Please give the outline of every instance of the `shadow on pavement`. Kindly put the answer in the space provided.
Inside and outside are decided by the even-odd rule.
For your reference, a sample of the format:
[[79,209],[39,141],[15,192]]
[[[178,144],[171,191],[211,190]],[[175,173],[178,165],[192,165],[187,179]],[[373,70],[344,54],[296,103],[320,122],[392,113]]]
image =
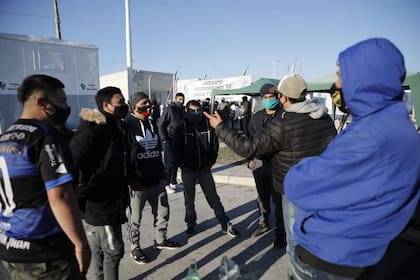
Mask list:
[[212,173],[218,172],[232,167],[234,166],[241,165],[247,162],[247,159],[242,159],[228,164],[216,167],[211,169]]
[[[247,216],[234,226],[242,233],[239,237],[230,239],[225,242],[201,258],[196,260],[199,268],[217,259],[221,259],[225,255],[234,247],[239,245],[243,242],[248,242],[249,234],[247,227],[255,221],[257,217],[255,206],[255,201],[250,201],[226,212],[230,218],[246,215]],[[276,261],[285,253],[281,250],[275,254],[270,253],[272,250],[262,254],[258,261],[252,261],[248,264],[245,263],[272,245],[274,239],[273,234],[269,233],[261,237],[255,242],[249,246],[245,245],[246,249],[231,258],[240,266],[240,269],[247,273],[252,271],[253,279],[258,279],[258,274],[262,274]],[[178,250],[176,254],[135,276],[131,280],[138,280],[147,278],[147,276],[169,264],[173,263],[187,256],[202,247],[214,242],[225,235],[222,231],[217,231],[189,245],[188,239],[183,232],[173,237],[176,241],[185,240],[185,242],[181,242],[183,246]],[[201,234],[213,227],[221,228],[216,218],[212,218],[204,221],[197,225],[197,232],[195,235]],[[144,249],[155,262],[159,254],[151,247]],[[205,276],[201,279],[217,279],[218,272],[217,269]],[[184,279],[188,268],[186,268],[170,279]]]

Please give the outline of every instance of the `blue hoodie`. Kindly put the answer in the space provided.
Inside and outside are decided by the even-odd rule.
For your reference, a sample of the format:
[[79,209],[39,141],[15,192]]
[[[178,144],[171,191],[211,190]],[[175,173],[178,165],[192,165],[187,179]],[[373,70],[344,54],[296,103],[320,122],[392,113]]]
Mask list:
[[333,264],[363,267],[375,264],[383,257],[389,243],[404,229],[413,213],[420,194],[420,137],[410,119],[402,99],[403,93],[402,83],[405,76],[404,59],[399,50],[388,40],[375,38],[363,41],[338,54],[345,102],[353,116],[353,121],[330,144],[321,156],[306,158],[289,170],[285,180],[285,194],[299,208],[294,226],[294,233],[298,243],[311,253],[324,260]]

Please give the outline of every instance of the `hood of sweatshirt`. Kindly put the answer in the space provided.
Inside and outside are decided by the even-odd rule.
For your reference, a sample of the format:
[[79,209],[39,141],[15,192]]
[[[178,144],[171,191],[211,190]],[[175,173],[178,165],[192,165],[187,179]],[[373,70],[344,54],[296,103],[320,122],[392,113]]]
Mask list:
[[364,117],[389,106],[402,100],[404,92],[402,86],[406,73],[403,56],[398,49],[390,41],[380,38],[373,38],[358,43],[345,50],[339,54],[339,65],[341,74],[343,95],[346,104],[355,119]]
[[287,109],[285,111],[289,112],[302,113],[309,114],[310,117],[314,119],[318,119],[320,118],[327,113],[327,108],[324,106],[317,103],[316,104],[316,99],[312,99],[310,100],[306,100],[302,102],[294,103]]

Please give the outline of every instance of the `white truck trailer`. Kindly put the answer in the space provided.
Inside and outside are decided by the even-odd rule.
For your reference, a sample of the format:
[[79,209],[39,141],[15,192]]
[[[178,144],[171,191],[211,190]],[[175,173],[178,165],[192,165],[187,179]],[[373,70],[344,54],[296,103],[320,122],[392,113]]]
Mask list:
[[26,76],[33,74],[44,74],[52,76],[62,81],[65,85],[65,91],[67,95],[68,102],[71,107],[71,114],[67,122],[67,126],[71,129],[78,126],[80,109],[85,107],[96,108],[95,98],[94,97],[99,87],[99,79],[98,48],[93,45],[83,44],[44,37],[20,35],[0,33],[0,133],[9,127],[20,115],[22,108],[21,104],[17,101],[17,89],[19,85]]

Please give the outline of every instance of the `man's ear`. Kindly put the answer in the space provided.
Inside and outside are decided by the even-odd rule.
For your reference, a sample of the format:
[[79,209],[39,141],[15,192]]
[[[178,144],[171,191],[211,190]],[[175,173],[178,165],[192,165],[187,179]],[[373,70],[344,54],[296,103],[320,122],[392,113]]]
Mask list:
[[49,102],[48,102],[46,98],[42,97],[40,97],[39,99],[38,97],[37,103],[42,109],[51,114],[54,114],[55,112],[55,107]]
[[47,107],[48,103],[44,97],[41,97],[37,99],[37,104],[42,107],[45,108]]
[[103,102],[102,103],[102,110],[104,111],[108,111],[106,110],[107,106],[107,103],[109,102],[105,101]]

